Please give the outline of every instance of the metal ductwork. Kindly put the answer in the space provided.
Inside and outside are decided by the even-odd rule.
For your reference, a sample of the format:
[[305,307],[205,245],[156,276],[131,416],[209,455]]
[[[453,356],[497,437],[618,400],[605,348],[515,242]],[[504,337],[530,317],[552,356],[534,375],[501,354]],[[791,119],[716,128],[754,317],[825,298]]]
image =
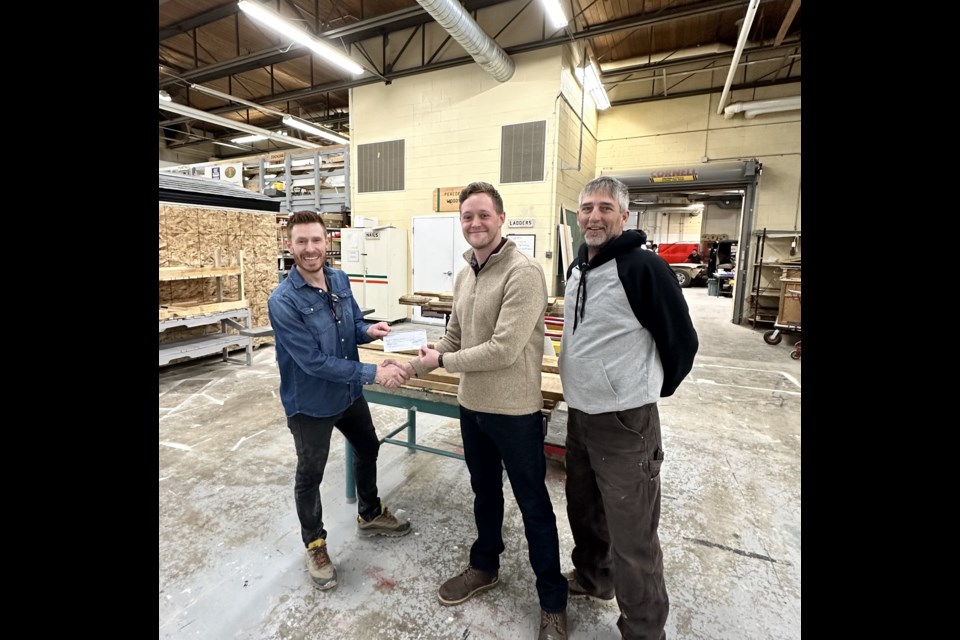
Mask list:
[[744,102],[733,103],[724,108],[724,119],[732,119],[736,113],[743,112],[745,118],[752,118],[759,114],[784,111],[797,110],[801,109],[801,96],[790,97]]
[[456,0],[416,0],[420,5],[445,29],[482,68],[500,82],[507,82],[515,73],[515,63],[497,43],[487,35]]

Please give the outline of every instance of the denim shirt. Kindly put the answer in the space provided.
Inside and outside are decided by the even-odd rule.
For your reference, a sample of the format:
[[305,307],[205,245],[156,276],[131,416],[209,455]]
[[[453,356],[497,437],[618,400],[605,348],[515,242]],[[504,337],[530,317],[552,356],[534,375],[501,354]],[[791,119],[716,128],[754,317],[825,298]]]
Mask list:
[[[295,266],[268,298],[268,315],[275,334],[276,354],[280,376],[280,398],[287,417],[300,413],[314,417],[329,417],[339,415],[361,397],[363,385],[374,383],[377,365],[360,363],[357,345],[373,341],[366,333],[370,325],[363,321],[361,310],[353,296],[347,275],[343,271],[324,266],[324,273],[329,291],[339,298],[339,305],[324,291],[306,282]],[[335,317],[335,306],[339,306],[341,316],[338,321]]]

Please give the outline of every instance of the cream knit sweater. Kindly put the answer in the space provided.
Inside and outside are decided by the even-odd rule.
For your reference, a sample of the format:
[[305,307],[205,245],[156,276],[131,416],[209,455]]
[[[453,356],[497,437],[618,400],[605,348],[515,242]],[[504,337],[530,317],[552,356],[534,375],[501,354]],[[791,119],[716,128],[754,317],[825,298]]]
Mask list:
[[[547,302],[545,276],[539,263],[519,251],[509,238],[501,250],[491,256],[477,275],[469,265],[459,271],[454,282],[452,310],[445,335],[435,346],[443,355],[444,369],[461,374],[457,398],[461,405],[472,411],[522,416],[542,409],[541,372],[545,331],[544,316]],[[428,372],[416,358],[413,362],[418,376]],[[462,255],[468,263],[474,251],[470,249]]]

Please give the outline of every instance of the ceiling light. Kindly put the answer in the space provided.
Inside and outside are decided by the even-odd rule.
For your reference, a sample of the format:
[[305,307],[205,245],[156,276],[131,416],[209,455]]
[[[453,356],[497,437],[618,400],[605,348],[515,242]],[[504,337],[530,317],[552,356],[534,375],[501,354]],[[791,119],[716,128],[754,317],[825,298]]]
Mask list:
[[542,0],[542,3],[552,24],[555,29],[560,29],[566,26],[568,21],[558,0]]
[[292,24],[275,12],[258,3],[247,0],[239,0],[238,7],[250,17],[260,22],[281,34],[310,49],[325,59],[356,75],[362,74],[364,69],[344,54],[318,39],[306,31]]
[[575,67],[574,71],[578,80],[586,91],[589,91],[593,99],[598,110],[605,110],[611,106],[609,99],[601,82],[595,65],[592,58],[585,67]]
[[249,135],[231,139],[231,142],[239,144],[249,143],[261,141],[267,139],[266,136],[260,135]]
[[170,102],[173,100],[172,99],[168,92],[164,90],[160,90],[159,93],[159,99],[164,101],[166,102]]
[[301,121],[289,115],[283,118],[283,123],[287,125],[326,139],[339,144],[348,144],[349,140],[326,130],[302,121]]
[[277,111],[232,95],[228,94],[197,84],[191,84],[190,88],[215,97],[249,106],[261,111],[267,113],[282,117],[282,112]]
[[228,128],[254,135],[263,135],[265,138],[291,146],[297,146],[302,148],[315,149],[322,148],[320,145],[291,136],[282,135],[265,129],[227,118],[173,102],[166,102],[161,99],[158,105],[160,109],[191,118],[219,125]]

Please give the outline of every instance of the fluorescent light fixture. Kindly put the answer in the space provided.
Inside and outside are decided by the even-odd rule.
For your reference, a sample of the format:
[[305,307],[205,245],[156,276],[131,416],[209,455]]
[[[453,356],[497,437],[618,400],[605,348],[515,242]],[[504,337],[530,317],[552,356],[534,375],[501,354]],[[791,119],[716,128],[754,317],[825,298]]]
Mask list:
[[213,143],[214,144],[230,148],[237,149],[242,151],[245,150],[243,147],[239,147],[235,145],[222,142],[218,141],[212,141]]
[[225,93],[197,84],[191,84],[190,88],[215,97],[252,107],[263,112],[283,117],[283,113],[263,106],[256,103],[245,100],[230,94]]
[[261,141],[267,139],[266,136],[260,135],[249,135],[247,136],[242,136],[237,138],[231,139],[231,142],[239,144],[249,143]]
[[568,21],[560,4],[559,0],[542,0],[542,4],[552,25],[556,29],[560,29],[568,25]]
[[220,125],[220,126],[255,135],[262,135],[266,138],[287,145],[310,149],[322,148],[323,146],[291,136],[282,135],[265,129],[227,118],[173,102],[166,102],[161,99],[158,104],[160,109],[195,119]]
[[364,69],[344,54],[318,39],[313,35],[291,23],[277,13],[256,2],[245,0],[240,0],[237,6],[249,16],[281,34],[310,49],[328,61],[337,65],[356,76],[363,73]]
[[287,125],[326,139],[339,144],[348,144],[349,140],[333,133],[297,119],[289,115],[283,118],[283,123]]
[[608,97],[602,84],[595,66],[591,59],[589,63],[585,68],[579,67],[575,67],[574,71],[578,80],[586,91],[589,91],[593,99],[598,110],[605,110],[611,106]]
[[159,99],[166,102],[172,102],[172,99],[168,92],[164,90],[160,90],[159,93]]

